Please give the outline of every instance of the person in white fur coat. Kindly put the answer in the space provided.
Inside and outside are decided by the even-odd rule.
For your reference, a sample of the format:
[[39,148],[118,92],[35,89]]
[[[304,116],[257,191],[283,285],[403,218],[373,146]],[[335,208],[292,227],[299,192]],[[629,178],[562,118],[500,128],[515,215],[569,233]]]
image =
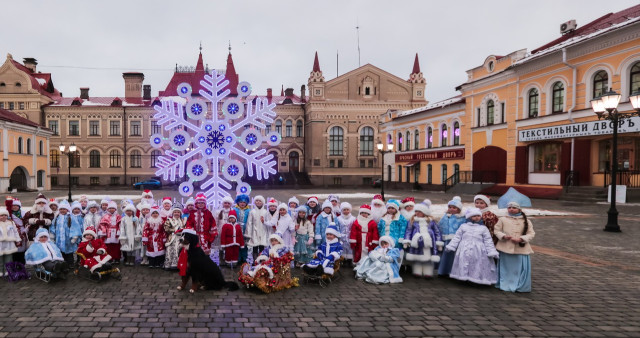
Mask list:
[[282,202],[278,207],[277,213],[275,217],[271,218],[265,225],[273,227],[275,226],[275,230],[274,233],[280,235],[284,242],[283,242],[289,251],[293,251],[293,248],[295,240],[295,223],[291,217],[288,213],[288,206]]
[[90,226],[95,227],[93,228],[98,230],[102,216],[99,211],[99,205],[94,201],[89,201],[87,205],[87,212],[83,220],[83,231],[87,229]]
[[246,230],[245,236],[248,237],[247,246],[252,252],[253,257],[255,257],[267,247],[268,233],[264,223],[267,218],[267,209],[265,205],[265,200],[263,196],[259,195],[254,197],[254,208],[251,210],[247,219]]
[[437,251],[442,250],[444,243],[442,240],[436,220],[431,215],[430,209],[426,204],[420,203],[415,206],[414,216],[410,219],[405,233],[403,245],[406,252],[406,259],[412,267],[412,271],[415,276],[429,278],[433,277],[435,264],[441,261]]

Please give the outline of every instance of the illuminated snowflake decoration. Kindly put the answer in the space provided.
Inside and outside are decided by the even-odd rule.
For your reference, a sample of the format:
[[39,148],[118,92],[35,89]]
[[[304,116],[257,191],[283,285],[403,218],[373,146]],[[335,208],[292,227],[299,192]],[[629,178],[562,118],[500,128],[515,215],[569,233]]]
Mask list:
[[[273,122],[275,103],[270,104],[266,98],[259,98],[248,100],[251,90],[250,84],[242,81],[237,88],[239,97],[228,97],[230,90],[226,88],[230,82],[214,70],[199,83],[205,88],[198,93],[204,98],[192,97],[192,88],[187,82],[178,85],[177,94],[187,102],[180,100],[167,100],[154,107],[156,111],[153,117],[157,122],[169,135],[156,134],[151,136],[150,145],[156,149],[164,149],[164,153],[158,158],[156,175],[161,176],[164,180],[175,181],[186,176],[188,180],[180,184],[179,191],[182,196],[186,197],[194,195],[194,183],[200,182],[200,188],[208,198],[208,204],[216,207],[220,205],[223,198],[230,195],[233,181],[237,183],[236,194],[248,194],[252,191],[250,185],[242,180],[243,176],[255,177],[260,180],[276,174],[276,159],[264,149],[259,149],[263,142],[270,146],[278,145],[281,140],[280,134],[274,131],[264,136],[259,131]],[[214,110],[209,116],[207,102]],[[218,103],[222,103],[220,112]]]

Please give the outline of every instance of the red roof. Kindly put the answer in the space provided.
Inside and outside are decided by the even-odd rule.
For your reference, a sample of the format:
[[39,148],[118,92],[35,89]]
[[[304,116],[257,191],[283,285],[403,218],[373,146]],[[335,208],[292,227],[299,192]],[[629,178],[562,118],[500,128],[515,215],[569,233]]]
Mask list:
[[574,37],[588,35],[622,22],[640,16],[640,5],[637,5],[615,13],[609,13],[589,23],[546,44],[531,51],[531,55],[540,51],[545,50]]
[[[200,82],[203,78],[205,74],[204,64],[203,62],[202,53],[200,53],[198,59],[195,70],[194,72],[175,72],[164,91],[159,91],[159,96],[177,96],[177,88],[179,84],[185,82],[190,84],[192,88],[192,93],[199,96],[199,90],[204,89],[200,84]],[[231,54],[229,53],[227,60],[227,67],[225,75],[229,83],[228,87],[233,95],[237,96],[237,86],[239,82],[239,77],[235,70],[235,68]]]
[[122,102],[116,106],[136,106],[140,107],[149,106],[156,100],[126,99],[124,100],[118,97],[91,97],[87,100],[76,97],[64,97],[58,99],[57,102],[48,105],[53,107],[68,106],[72,106],[72,103],[77,100],[81,102],[81,106],[100,106],[104,107],[108,106],[112,106],[116,99]]
[[40,127],[40,125],[39,124],[28,119],[22,117],[11,111],[3,109],[0,108],[0,120],[12,122],[30,126],[35,127]]
[[413,67],[412,74],[416,74],[420,73],[420,68],[418,54],[417,52],[416,54]]
[[321,72],[319,64],[318,55],[317,51],[316,50],[315,55],[313,68],[313,72]]
[[[54,87],[52,82],[50,73],[35,73],[30,69],[21,64],[15,60],[11,60],[16,68],[26,73],[29,77],[31,82],[32,88],[38,91],[39,93],[52,99],[56,99],[61,96],[58,90]],[[37,80],[40,79],[40,81]]]

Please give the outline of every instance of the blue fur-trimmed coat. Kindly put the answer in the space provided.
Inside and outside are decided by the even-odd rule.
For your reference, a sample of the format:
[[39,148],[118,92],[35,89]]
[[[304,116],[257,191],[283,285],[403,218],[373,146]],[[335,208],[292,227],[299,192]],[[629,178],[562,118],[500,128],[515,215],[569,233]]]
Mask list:
[[325,234],[326,229],[334,219],[331,213],[327,214],[323,211],[316,217],[315,230],[315,239],[316,245],[320,245]]
[[[251,209],[249,206],[243,209],[236,205],[236,206],[232,208],[236,211],[237,218],[237,222],[241,224],[241,226],[243,234],[246,234],[246,229],[247,222]],[[247,237],[246,235],[244,236]]]
[[48,240],[44,244],[36,240],[30,245],[25,254],[26,265],[34,265],[41,264],[48,261],[64,261],[60,250],[53,241]]
[[[438,250],[437,245],[444,246],[438,225],[436,224],[435,220],[415,217],[413,221],[408,223],[404,238],[404,243],[408,245],[407,260],[412,261],[428,261],[439,262]],[[422,232],[426,229],[426,234]]]
[[[66,215],[57,214],[52,223],[49,230],[51,237],[62,253],[69,254],[77,252],[78,245],[82,238],[83,229],[81,223],[78,222],[78,218],[67,213]],[[75,238],[75,243],[71,243],[73,238]]]
[[466,222],[466,218],[461,213],[453,215],[446,213],[440,220],[438,225],[439,227],[441,236],[443,241],[447,244],[455,235],[460,226]]
[[341,257],[343,248],[338,238],[337,237],[332,240],[323,242],[318,248],[316,252],[316,257],[308,263],[306,265],[312,268],[322,265],[325,273],[328,274],[334,274],[334,265],[335,261]]
[[[395,242],[395,248],[402,250],[403,248],[403,242],[407,226],[407,220],[403,217],[399,211],[391,218],[387,215],[383,216],[378,223],[378,233],[380,237],[385,236],[389,236],[393,238]],[[389,233],[386,232],[387,222],[390,220],[389,229]]]

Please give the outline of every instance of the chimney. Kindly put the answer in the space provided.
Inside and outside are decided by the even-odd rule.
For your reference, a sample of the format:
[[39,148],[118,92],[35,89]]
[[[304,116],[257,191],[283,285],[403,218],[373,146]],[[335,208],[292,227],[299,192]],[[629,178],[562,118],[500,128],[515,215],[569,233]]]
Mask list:
[[143,100],[151,100],[151,85],[143,85]]
[[34,73],[36,73],[37,60],[34,58],[23,58],[23,63],[25,67],[29,69]]
[[142,85],[144,78],[144,74],[137,72],[128,72],[123,74],[123,78],[125,82],[125,100],[129,101],[131,99],[136,100],[140,100],[142,97]]
[[293,95],[293,88],[287,88],[285,91],[285,97],[292,97]]
[[306,101],[306,87],[307,86],[303,85],[301,87],[301,93],[300,98],[301,96],[301,101],[304,102]]
[[80,90],[80,98],[82,99],[89,100],[89,87],[81,87]]
[[272,98],[272,88],[267,88],[267,98],[270,99]]

